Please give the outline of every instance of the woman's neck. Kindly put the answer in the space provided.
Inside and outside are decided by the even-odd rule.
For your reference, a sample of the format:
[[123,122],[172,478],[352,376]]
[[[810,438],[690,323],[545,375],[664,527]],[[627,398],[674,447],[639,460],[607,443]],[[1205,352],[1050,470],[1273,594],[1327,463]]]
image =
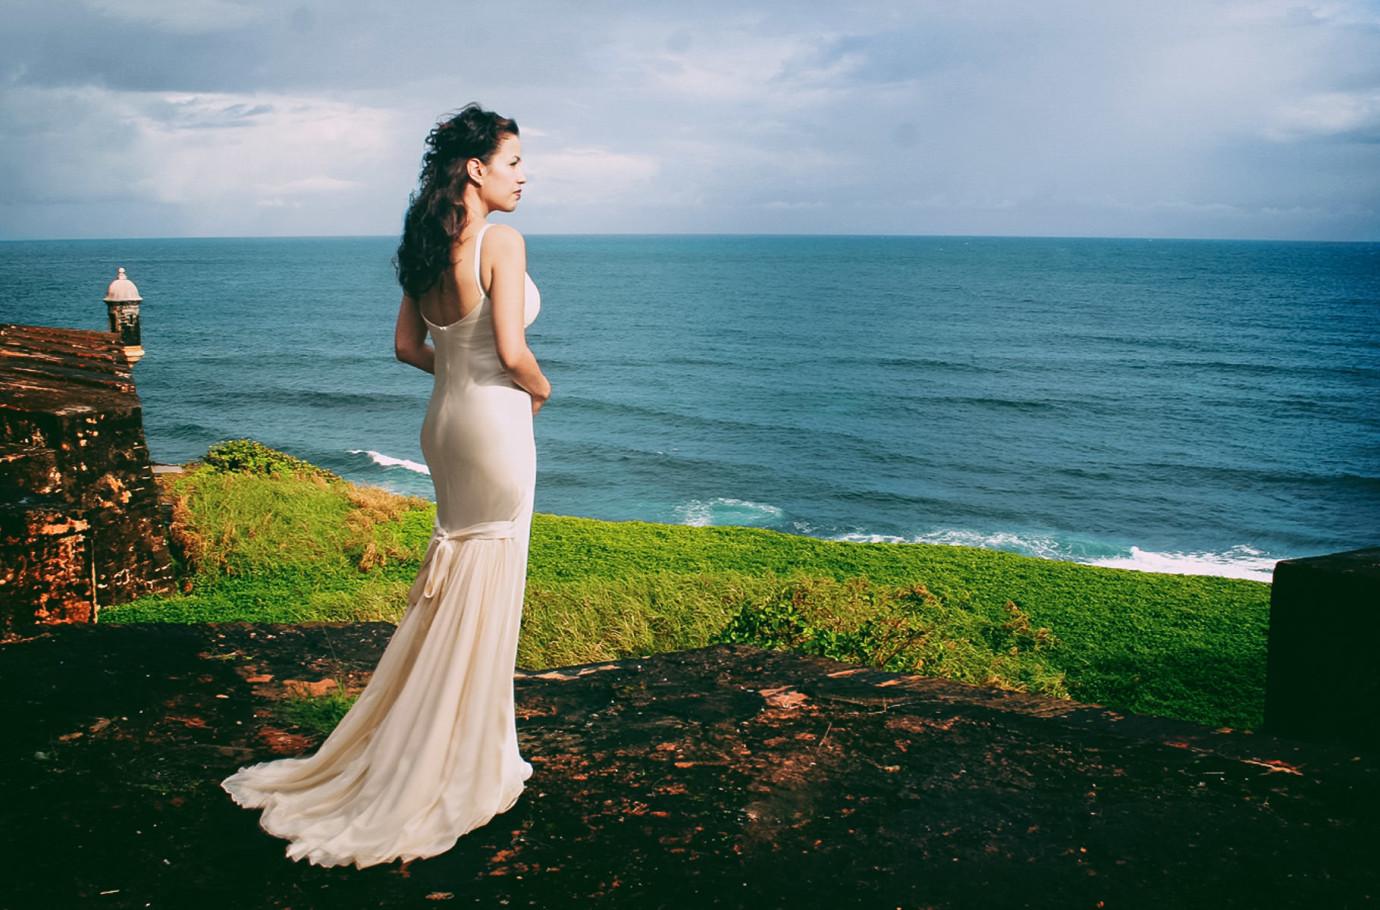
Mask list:
[[490,212],[489,208],[483,200],[478,187],[473,183],[467,183],[462,195],[462,203],[465,209],[466,221],[470,223],[482,223]]

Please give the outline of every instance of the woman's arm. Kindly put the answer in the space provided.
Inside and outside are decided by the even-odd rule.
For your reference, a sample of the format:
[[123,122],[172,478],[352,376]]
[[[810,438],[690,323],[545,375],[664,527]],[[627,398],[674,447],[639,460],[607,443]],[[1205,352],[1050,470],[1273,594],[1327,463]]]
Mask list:
[[[507,225],[495,225],[486,232],[482,253],[481,276],[487,275],[489,279],[489,294],[498,355],[503,366],[512,380],[531,395],[534,416],[551,394],[551,386],[526,342],[524,321],[526,276],[525,243],[520,233]],[[489,269],[483,268],[486,260]]]
[[434,373],[435,350],[433,346],[426,343],[427,328],[416,302],[409,296],[404,294],[400,305],[395,332],[395,354],[398,360],[416,367],[428,373]]

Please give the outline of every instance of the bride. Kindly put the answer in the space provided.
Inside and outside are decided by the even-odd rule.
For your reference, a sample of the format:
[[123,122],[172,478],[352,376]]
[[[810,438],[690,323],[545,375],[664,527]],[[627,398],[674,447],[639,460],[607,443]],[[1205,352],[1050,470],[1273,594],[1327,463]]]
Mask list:
[[532,771],[517,749],[512,682],[526,570],[535,477],[533,418],[550,395],[550,387],[524,337],[540,306],[539,293],[526,272],[524,239],[514,228],[487,223],[489,213],[514,211],[525,183],[517,123],[472,103],[429,132],[418,189],[412,196],[395,262],[403,292],[395,333],[396,357],[436,377],[420,438],[435,487],[437,522],[402,619],[363,694],[314,755],[247,766],[222,783],[239,805],[263,810],[260,823],[267,832],[290,840],[287,856],[325,866],[374,864],[434,856],[515,803]]

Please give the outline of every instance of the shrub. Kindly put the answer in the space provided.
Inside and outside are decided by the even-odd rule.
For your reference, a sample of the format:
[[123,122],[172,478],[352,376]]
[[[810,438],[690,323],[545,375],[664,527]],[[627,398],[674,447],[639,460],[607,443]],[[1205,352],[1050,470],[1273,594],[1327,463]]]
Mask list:
[[260,475],[315,477],[330,481],[340,481],[338,475],[312,464],[249,439],[239,439],[221,442],[210,447],[204,459],[204,464],[214,472]]

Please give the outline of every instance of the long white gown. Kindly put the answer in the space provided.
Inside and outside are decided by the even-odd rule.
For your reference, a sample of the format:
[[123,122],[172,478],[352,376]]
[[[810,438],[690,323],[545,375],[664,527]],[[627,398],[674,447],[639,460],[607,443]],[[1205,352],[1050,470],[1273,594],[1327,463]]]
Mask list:
[[[509,378],[498,358],[488,295],[476,308],[447,327],[428,324],[436,352],[434,388],[421,432],[422,450],[432,473],[437,503],[436,526],[400,623],[363,694],[314,755],[264,763],[241,769],[221,784],[239,805],[263,809],[260,824],[269,833],[290,840],[287,856],[324,866],[373,864],[432,856],[450,849],[460,836],[514,805],[532,771],[518,752],[512,682],[525,580],[535,477],[535,457],[530,396]],[[540,307],[539,293],[527,278],[524,322],[530,325]],[[478,283],[480,254],[485,225],[474,249]]]

